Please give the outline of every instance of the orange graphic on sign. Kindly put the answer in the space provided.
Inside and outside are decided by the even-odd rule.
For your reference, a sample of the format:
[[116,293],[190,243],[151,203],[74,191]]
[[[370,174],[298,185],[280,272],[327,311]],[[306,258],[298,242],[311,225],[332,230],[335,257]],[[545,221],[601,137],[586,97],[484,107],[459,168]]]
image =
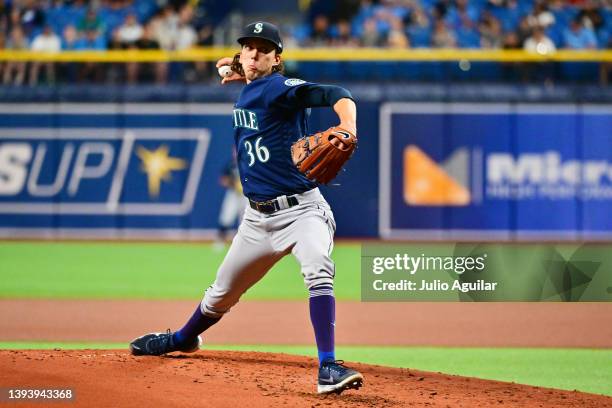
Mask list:
[[445,170],[441,167],[416,146],[411,145],[404,148],[404,200],[409,205],[432,206],[464,206],[470,204],[470,191],[463,186],[447,174]]

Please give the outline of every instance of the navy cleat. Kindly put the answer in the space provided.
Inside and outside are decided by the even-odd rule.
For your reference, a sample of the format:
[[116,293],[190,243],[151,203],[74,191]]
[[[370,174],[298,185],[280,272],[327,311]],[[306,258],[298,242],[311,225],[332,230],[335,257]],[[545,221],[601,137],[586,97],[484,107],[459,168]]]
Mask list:
[[129,348],[131,353],[136,356],[148,355],[157,356],[177,351],[185,353],[192,353],[198,351],[202,341],[201,337],[197,336],[193,341],[186,345],[178,346],[174,343],[172,333],[169,328],[166,333],[150,333],[135,339],[131,342]]
[[342,391],[350,389],[359,389],[363,384],[363,375],[352,369],[345,367],[343,360],[325,360],[319,369],[318,382],[318,394],[323,394],[334,393],[340,394]]

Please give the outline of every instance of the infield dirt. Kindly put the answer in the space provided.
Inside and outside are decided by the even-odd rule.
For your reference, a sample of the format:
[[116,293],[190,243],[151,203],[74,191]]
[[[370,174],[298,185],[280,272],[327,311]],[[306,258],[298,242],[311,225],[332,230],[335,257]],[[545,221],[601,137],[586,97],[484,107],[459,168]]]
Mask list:
[[[491,347],[565,347],[612,348],[612,303],[369,303],[338,301],[337,306],[336,341],[339,345],[412,346]],[[179,328],[192,313],[199,301],[86,300],[0,299],[0,341],[123,342],[127,345],[131,339],[148,332]],[[205,335],[205,344],[284,344],[295,345],[314,344],[314,336],[310,321],[307,301],[244,301],[235,306],[220,323],[212,327]]]
[[[365,375],[365,386],[359,391],[350,390],[340,395],[316,396],[316,359],[291,355],[203,350],[194,354],[163,357],[133,357],[126,352],[129,340],[144,333],[179,326],[193,309],[197,301],[144,301],[2,299],[0,303],[0,341],[117,341],[126,343],[125,350],[0,350],[0,387],[72,388],[76,395],[75,401],[55,402],[51,406],[88,407],[304,407],[401,407],[405,406],[456,407],[612,407],[611,397],[418,371],[350,363]],[[611,304],[364,304],[357,302],[339,302],[337,336],[339,344],[373,344],[382,347],[393,345],[594,347],[608,348],[612,345]],[[251,302],[242,302],[205,336],[205,343],[230,344],[313,344],[314,340],[308,317],[307,302]],[[19,402],[18,407],[41,407],[49,404]]]
[[[71,388],[76,396],[73,401],[55,402],[51,406],[90,407],[241,407],[377,407],[425,406],[430,407],[612,407],[612,398],[590,394],[558,390],[412,370],[357,364],[350,364],[365,375],[365,386],[358,391],[350,390],[340,395],[319,396],[315,394],[316,361],[310,358],[279,354],[213,351],[201,351],[190,355],[180,354],[161,357],[134,357],[124,350],[57,350],[0,350],[0,383],[6,386],[21,388]],[[38,403],[20,403],[15,406],[49,406]]]

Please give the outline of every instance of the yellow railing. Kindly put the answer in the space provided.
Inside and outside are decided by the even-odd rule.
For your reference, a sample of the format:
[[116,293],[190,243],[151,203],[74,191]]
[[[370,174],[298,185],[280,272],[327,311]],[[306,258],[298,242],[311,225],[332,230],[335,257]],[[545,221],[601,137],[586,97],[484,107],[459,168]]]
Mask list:
[[[403,49],[357,48],[307,48],[288,50],[283,53],[283,59],[301,61],[457,61],[534,62],[552,61],[563,62],[612,62],[612,50],[560,50],[552,54],[544,55],[529,53],[522,50],[443,49]],[[110,63],[133,62],[201,61],[215,61],[222,57],[231,56],[238,51],[237,47],[227,48],[206,47],[180,51],[134,50],[82,51],[66,51],[59,53],[46,53],[27,51],[0,50],[0,61],[33,61],[56,62],[101,62]]]

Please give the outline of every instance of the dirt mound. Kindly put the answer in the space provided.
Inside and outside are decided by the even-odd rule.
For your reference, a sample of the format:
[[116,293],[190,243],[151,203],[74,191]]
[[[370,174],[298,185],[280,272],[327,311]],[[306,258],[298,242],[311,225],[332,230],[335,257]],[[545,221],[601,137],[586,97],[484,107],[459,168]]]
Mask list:
[[398,407],[402,406],[479,407],[488,406],[556,407],[565,406],[596,407],[612,407],[612,398],[578,392],[563,391],[419,371],[358,364],[349,364],[365,375],[365,386],[358,391],[351,390],[339,395],[319,396],[315,394],[315,359],[279,354],[211,351],[201,351],[191,355],[180,354],[163,357],[134,357],[124,350],[4,350],[0,352],[0,385],[5,387],[30,388],[72,388],[76,397],[65,406],[91,407],[104,406],[131,407],[155,406],[174,407],[246,407],[251,408],[277,406],[296,407]]

